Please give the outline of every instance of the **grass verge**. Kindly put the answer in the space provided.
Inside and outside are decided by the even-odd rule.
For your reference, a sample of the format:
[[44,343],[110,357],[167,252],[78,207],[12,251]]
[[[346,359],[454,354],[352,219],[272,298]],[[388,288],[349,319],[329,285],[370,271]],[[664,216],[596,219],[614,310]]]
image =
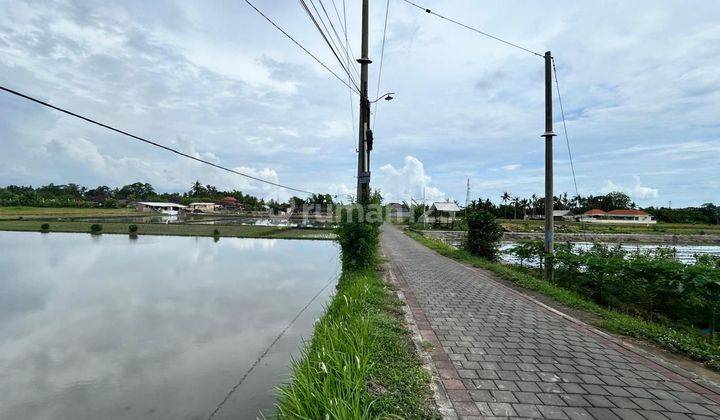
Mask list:
[[544,294],[569,307],[583,310],[596,314],[598,320],[595,324],[599,327],[632,337],[647,340],[662,347],[704,363],[710,367],[720,371],[720,345],[710,340],[691,327],[682,325],[674,325],[648,321],[639,317],[628,315],[599,305],[577,294],[508,265],[489,261],[472,255],[464,250],[454,248],[438,240],[425,237],[416,232],[408,231],[408,235],[422,244],[444,256],[493,272],[501,278],[512,282],[518,286]]
[[339,419],[396,418],[435,419],[440,417],[432,405],[432,394],[429,387],[430,375],[420,364],[402,320],[401,302],[392,295],[375,269],[345,270],[339,281],[337,292],[316,326],[313,337],[303,350],[301,359],[293,361],[291,382],[279,388],[277,417],[283,419]]
[[[175,223],[171,224],[151,223],[144,224],[107,222],[102,224],[102,234],[128,234],[130,225],[135,224],[138,228],[135,234],[140,235],[200,236],[256,238],[302,239],[333,240],[334,236],[331,229],[308,229],[266,226],[192,224]],[[24,220],[0,220],[0,231],[28,231],[90,233],[91,222],[47,222]],[[49,224],[49,229],[42,229],[43,224]],[[215,228],[219,231],[220,235],[214,235]]]

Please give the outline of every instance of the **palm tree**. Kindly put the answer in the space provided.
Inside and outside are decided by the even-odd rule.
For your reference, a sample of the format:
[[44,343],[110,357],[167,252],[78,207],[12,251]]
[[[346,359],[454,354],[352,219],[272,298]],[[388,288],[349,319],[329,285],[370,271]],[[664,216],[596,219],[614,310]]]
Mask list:
[[520,198],[516,196],[517,197],[513,197],[511,201],[513,202],[514,206],[514,215],[513,219],[517,219],[517,211],[518,205],[520,202]]
[[[508,192],[504,192],[501,196],[501,200],[503,204],[505,204],[512,199],[509,193]],[[503,214],[504,217],[508,216],[505,214]]]
[[522,199],[521,201],[520,199],[520,204],[523,211],[523,217],[524,219],[527,214],[526,210],[530,207],[531,204],[529,200],[527,199]]
[[537,194],[533,193],[531,196],[530,206],[531,206],[533,218],[535,215],[535,209],[537,206],[538,202],[538,198]]

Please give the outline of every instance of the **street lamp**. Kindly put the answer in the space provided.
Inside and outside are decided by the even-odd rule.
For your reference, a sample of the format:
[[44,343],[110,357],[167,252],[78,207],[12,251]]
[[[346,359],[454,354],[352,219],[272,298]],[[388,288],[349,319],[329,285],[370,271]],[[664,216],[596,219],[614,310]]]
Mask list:
[[387,101],[393,100],[395,98],[391,95],[395,95],[395,93],[393,92],[388,92],[380,96],[376,99],[372,101],[368,101],[371,103],[375,103],[382,99],[384,99]]

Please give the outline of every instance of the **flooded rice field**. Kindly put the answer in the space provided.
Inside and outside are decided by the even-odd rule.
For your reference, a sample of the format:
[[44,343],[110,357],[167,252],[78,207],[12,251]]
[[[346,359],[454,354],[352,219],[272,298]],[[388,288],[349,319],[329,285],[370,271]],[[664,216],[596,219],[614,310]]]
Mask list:
[[[0,232],[0,419],[207,419],[215,412],[214,418],[249,418],[272,415],[275,387],[288,378],[288,365],[292,354],[297,356],[303,338],[310,339],[314,320],[322,314],[322,307],[333,290],[338,270],[338,250],[334,242],[223,238],[216,243],[212,238],[143,236],[135,239],[117,235],[58,234]],[[288,329],[240,384],[240,380],[284,329]],[[308,308],[292,323],[292,321],[310,301]]]

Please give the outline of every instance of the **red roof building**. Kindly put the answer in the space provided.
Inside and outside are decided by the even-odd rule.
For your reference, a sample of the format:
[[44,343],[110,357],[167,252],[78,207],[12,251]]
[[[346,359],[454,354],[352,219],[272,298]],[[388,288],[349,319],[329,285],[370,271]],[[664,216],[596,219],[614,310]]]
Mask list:
[[641,210],[629,209],[619,209],[606,212],[600,209],[591,209],[581,215],[578,220],[580,221],[598,223],[610,223],[633,224],[653,224],[657,222],[647,213]]
[[617,209],[619,210],[614,210],[607,212],[608,215],[621,216],[649,216],[649,214],[641,210],[627,209]]

